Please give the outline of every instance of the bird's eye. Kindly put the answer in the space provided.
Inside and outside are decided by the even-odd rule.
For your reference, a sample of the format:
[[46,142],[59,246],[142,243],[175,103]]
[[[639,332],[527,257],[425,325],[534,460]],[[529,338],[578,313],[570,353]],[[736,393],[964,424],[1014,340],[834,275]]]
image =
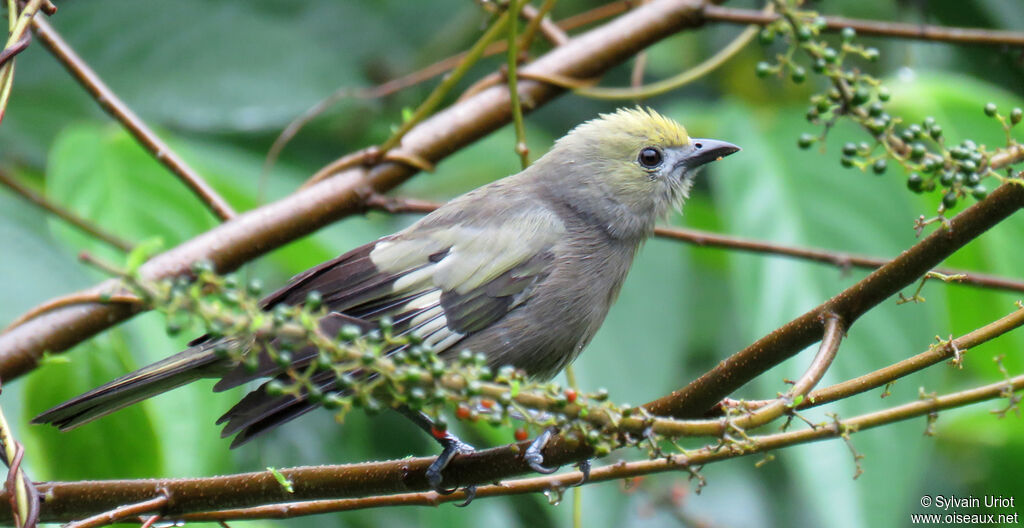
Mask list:
[[646,147],[641,150],[638,156],[638,161],[644,168],[654,168],[658,166],[662,163],[663,159],[661,151],[653,147]]

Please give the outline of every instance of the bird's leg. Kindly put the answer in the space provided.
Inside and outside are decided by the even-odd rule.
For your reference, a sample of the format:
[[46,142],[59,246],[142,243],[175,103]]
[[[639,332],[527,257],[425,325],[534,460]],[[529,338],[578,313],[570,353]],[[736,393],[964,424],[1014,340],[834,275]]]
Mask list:
[[527,449],[524,455],[524,459],[528,464],[530,468],[539,473],[546,474],[552,474],[561,467],[548,468],[543,465],[544,459],[542,451],[552,436],[557,431],[557,427],[551,427],[544,430],[530,445]]
[[[455,492],[459,487],[448,489],[440,487],[443,480],[442,472],[456,455],[471,453],[475,451],[474,447],[462,441],[447,430],[443,431],[439,430],[428,416],[421,412],[413,410],[402,405],[397,410],[426,432],[442,446],[442,451],[427,469],[426,474],[428,482],[433,490],[442,495],[447,495]],[[475,498],[476,486],[465,487],[466,501],[458,506],[466,506]]]

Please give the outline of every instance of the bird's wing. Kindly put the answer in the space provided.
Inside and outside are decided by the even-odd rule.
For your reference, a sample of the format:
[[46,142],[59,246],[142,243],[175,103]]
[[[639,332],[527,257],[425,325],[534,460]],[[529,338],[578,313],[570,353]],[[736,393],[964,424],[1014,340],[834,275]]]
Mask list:
[[[520,213],[496,222],[489,215],[474,223],[464,220],[441,226],[429,217],[402,232],[361,247],[295,277],[288,285],[264,299],[266,308],[280,303],[301,304],[313,290],[319,292],[330,314],[320,323],[327,335],[336,335],[341,326],[357,321],[373,323],[386,316],[391,318],[396,334],[414,333],[441,354],[466,337],[491,325],[528,298],[530,287],[543,277],[554,258],[553,248],[564,233],[564,225],[554,213],[534,208],[528,214]],[[255,435],[296,417],[315,407],[303,397],[267,395],[262,386],[242,400],[222,417],[225,436],[238,432],[233,445],[240,445]],[[216,386],[220,390],[260,377],[274,376],[281,371],[268,360],[256,372],[235,370]],[[294,355],[294,361],[309,361],[315,354],[314,349]],[[329,393],[334,379],[324,378],[321,388]]]

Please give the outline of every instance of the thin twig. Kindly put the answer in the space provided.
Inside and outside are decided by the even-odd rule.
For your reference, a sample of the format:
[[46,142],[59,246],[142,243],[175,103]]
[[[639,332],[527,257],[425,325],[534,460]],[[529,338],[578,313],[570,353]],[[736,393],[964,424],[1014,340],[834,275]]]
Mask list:
[[514,150],[519,157],[523,169],[529,166],[529,151],[526,141],[525,128],[517,83],[518,82],[517,67],[519,59],[519,50],[517,42],[518,11],[521,7],[520,0],[510,0],[508,9],[512,11],[512,17],[508,25],[508,45],[506,74],[509,91],[510,103],[516,139]]
[[510,19],[510,15],[506,9],[491,25],[488,29],[473,46],[459,64],[428,96],[417,108],[409,119],[405,120],[395,133],[394,133],[378,147],[381,152],[385,152],[398,145],[406,133],[432,113],[452,88],[482,56],[485,49],[505,28]]
[[110,294],[83,292],[78,292],[64,296],[55,298],[34,307],[11,322],[2,332],[8,332],[30,320],[52,311],[69,306],[98,303],[102,304],[117,303],[133,305],[141,305],[145,302],[140,298],[131,294]]
[[158,511],[163,507],[169,503],[168,495],[162,493],[153,498],[128,505],[118,507],[112,510],[100,513],[96,515],[74,522],[68,523],[64,528],[96,528],[116,523],[116,522],[141,515]]
[[229,220],[237,214],[226,201],[192,168],[154,132],[120,99],[59,34],[50,24],[41,18],[34,18],[32,24],[37,36],[43,44],[72,75],[93,97],[102,109],[123,125],[126,130],[138,141],[141,146],[182,181],[213,213],[223,220]]
[[[551,83],[563,88],[572,90],[576,95],[601,100],[625,100],[634,99],[641,100],[664,94],[693,82],[707,75],[722,65],[744,48],[759,33],[759,27],[751,25],[725,47],[703,62],[670,78],[647,85],[635,85],[638,72],[642,72],[642,68],[635,69],[631,86],[623,88],[590,86],[594,80],[578,79],[570,79],[560,76],[522,76],[526,78]],[[638,56],[638,64],[643,65],[641,60]],[[766,11],[772,10],[770,3]]]
[[[854,28],[860,35],[877,36],[962,44],[975,44],[1001,46],[1024,46],[1024,32],[972,28],[950,27],[857,19],[834,16],[824,16],[825,30],[838,31],[847,28]],[[708,4],[703,11],[703,16],[710,21],[748,24],[767,25],[779,20],[780,14],[768,14],[754,10],[724,7]]]
[[305,188],[329,177],[343,169],[361,163],[371,163],[380,158],[399,145],[406,134],[433,112],[447,94],[454,86],[482,56],[487,47],[504,29],[510,18],[507,10],[498,17],[465,55],[455,68],[428,96],[391,136],[378,147],[374,147],[360,151],[358,159],[351,154],[337,159],[315,173],[301,188]]
[[523,4],[520,13],[522,17],[528,19],[528,23],[521,36],[519,47],[524,51],[529,51],[538,29],[552,45],[557,46],[564,44],[569,40],[569,36],[559,27],[546,17],[558,0],[545,0],[539,9],[529,4]]
[[[704,247],[732,249],[755,253],[783,256],[832,265],[844,270],[854,268],[874,270],[893,261],[888,259],[820,249],[790,246],[693,229],[670,227],[656,227],[654,234],[658,237],[685,242]],[[1024,292],[1024,282],[1004,277],[950,268],[937,268],[933,271],[947,275],[962,276],[954,283],[983,288],[1019,292]],[[427,214],[439,207],[439,203],[423,200],[375,195],[371,195],[365,202],[367,207],[394,213]]]
[[954,358],[981,344],[996,338],[1012,330],[1024,325],[1024,307],[958,338],[932,346],[926,351],[883,368],[852,379],[813,391],[797,408],[802,409],[819,406],[882,386],[945,360]]
[[122,251],[127,252],[132,249],[133,244],[117,236],[107,232],[70,211],[50,201],[44,196],[32,190],[19,182],[3,170],[0,170],[0,183],[7,187],[35,205],[49,212],[85,233]]

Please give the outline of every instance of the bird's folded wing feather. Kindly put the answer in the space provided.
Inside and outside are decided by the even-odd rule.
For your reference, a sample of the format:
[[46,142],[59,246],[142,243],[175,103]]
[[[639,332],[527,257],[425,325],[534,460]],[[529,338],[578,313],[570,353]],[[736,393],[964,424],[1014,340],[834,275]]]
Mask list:
[[[531,286],[544,277],[554,259],[554,247],[564,233],[564,226],[555,214],[534,209],[531,213],[507,217],[498,224],[487,217],[476,223],[463,221],[441,226],[430,217],[402,232],[361,247],[295,277],[290,284],[263,301],[268,308],[280,303],[301,304],[313,290],[319,292],[330,314],[321,321],[321,328],[329,335],[335,335],[342,326],[355,322],[374,323],[384,317],[391,317],[396,334],[415,334],[441,354],[472,333],[485,329],[528,299]],[[315,406],[300,396],[269,396],[262,387],[248,395],[220,419],[227,422],[224,435],[240,432],[233,445],[239,445],[257,434],[299,416]],[[268,360],[255,372],[236,369],[217,384],[218,391],[261,377],[277,375],[281,370]],[[309,361],[317,352],[311,349],[295,354],[295,362]],[[321,389],[331,391],[332,379],[324,378]]]

